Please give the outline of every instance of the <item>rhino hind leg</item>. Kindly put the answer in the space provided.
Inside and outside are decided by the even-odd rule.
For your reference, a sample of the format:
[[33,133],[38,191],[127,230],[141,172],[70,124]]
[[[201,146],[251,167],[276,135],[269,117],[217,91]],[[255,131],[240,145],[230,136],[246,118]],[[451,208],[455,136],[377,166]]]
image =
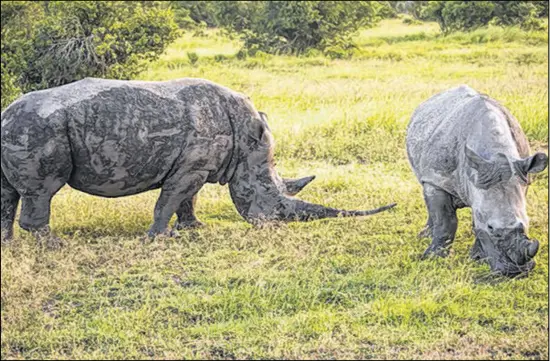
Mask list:
[[174,227],[177,230],[195,228],[203,226],[205,225],[195,217],[195,206],[197,198],[197,195],[195,195],[189,200],[184,200],[181,204],[176,212],[177,220]]
[[1,231],[1,240],[2,244],[8,243],[13,238],[13,226],[17,208],[19,202],[20,196],[13,186],[8,182],[2,170],[1,173],[1,188],[0,209]]
[[[3,170],[5,177],[21,196],[21,211],[19,219],[19,224],[22,229],[31,233],[35,236],[39,245],[44,244],[50,248],[56,248],[60,246],[60,240],[50,233],[49,225],[51,201],[53,197],[69,180],[73,167],[68,139],[63,137],[62,131],[45,137],[42,132],[34,130],[28,133],[27,142],[19,144],[15,141],[15,146],[19,146],[25,150],[13,151],[8,147],[2,149],[2,157],[6,165]],[[46,128],[46,133],[51,131],[55,128]]]
[[455,206],[451,195],[443,190],[429,184],[424,184],[424,196],[429,215],[429,220],[431,220],[431,231],[432,241],[430,245],[424,253],[422,258],[426,258],[431,255],[435,255],[443,257],[447,256],[450,248],[455,237],[458,223]]
[[22,197],[22,201],[21,214],[19,220],[19,224],[22,229],[29,232],[35,236],[35,237],[39,246],[45,245],[49,248],[58,248],[61,244],[60,239],[51,233],[49,224],[51,203],[52,195],[34,195],[32,196],[26,196]]
[[186,172],[182,169],[174,174],[166,180],[161,190],[161,193],[155,206],[154,215],[154,222],[149,231],[148,235],[151,239],[158,235],[163,235],[175,236],[177,233],[168,231],[168,224],[171,218],[180,208],[183,202],[188,201],[193,198],[204,184],[208,176],[208,172],[204,171]]

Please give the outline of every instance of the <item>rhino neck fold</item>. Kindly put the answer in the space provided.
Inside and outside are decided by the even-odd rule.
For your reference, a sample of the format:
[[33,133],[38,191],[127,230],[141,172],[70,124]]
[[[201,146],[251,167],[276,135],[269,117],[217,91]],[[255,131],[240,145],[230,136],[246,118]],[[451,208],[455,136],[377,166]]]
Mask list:
[[[232,119],[229,115],[229,122],[231,127],[232,137],[232,147],[223,163],[222,168],[222,174],[219,180],[220,185],[224,185],[228,183],[232,180],[238,165],[238,159],[239,151],[238,142],[235,133],[235,127]],[[223,169],[224,165],[226,169]]]

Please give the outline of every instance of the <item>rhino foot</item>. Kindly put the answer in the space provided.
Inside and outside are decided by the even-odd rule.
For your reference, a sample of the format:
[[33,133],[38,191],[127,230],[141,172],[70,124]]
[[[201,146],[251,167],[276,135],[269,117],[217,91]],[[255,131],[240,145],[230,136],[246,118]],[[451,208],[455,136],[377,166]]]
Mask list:
[[177,230],[193,229],[196,228],[204,227],[205,225],[204,223],[198,220],[192,220],[190,221],[180,221],[175,223],[174,228]]
[[418,233],[417,238],[419,239],[428,238],[432,238],[433,236],[432,228],[433,226],[430,216],[428,219],[424,228]]
[[142,243],[146,243],[148,241],[159,240],[169,238],[176,238],[180,236],[179,232],[174,228],[175,229],[166,229],[165,231],[161,232],[155,232],[150,230],[147,234],[147,237],[142,238]]
[[426,250],[423,254],[421,258],[422,260],[427,259],[432,256],[435,256],[444,258],[449,256],[451,243],[450,242],[446,245],[435,245],[432,243]]
[[420,239],[427,238],[431,238],[432,236],[432,231],[430,226],[428,225],[427,225],[418,233],[417,238]]
[[45,226],[37,230],[31,231],[31,234],[35,237],[38,247],[41,248],[45,247],[46,249],[53,250],[57,250],[61,248],[65,245],[63,241],[60,237],[55,236],[51,231],[49,226]]
[[11,244],[12,242],[13,237],[13,233],[12,229],[6,229],[2,228],[1,231],[1,237],[0,235],[1,244],[2,246]]

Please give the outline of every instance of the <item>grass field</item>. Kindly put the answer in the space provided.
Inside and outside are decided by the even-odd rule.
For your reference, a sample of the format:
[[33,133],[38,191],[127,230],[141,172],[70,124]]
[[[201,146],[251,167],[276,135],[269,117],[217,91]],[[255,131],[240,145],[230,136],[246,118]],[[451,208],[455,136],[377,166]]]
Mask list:
[[[183,232],[181,237],[142,244],[140,238],[149,228],[158,191],[120,199],[102,199],[64,188],[53,200],[52,227],[67,243],[60,251],[39,250],[29,236],[17,228],[15,244],[1,249],[1,358],[208,358],[273,358],[324,359],[335,358],[466,359],[548,359],[548,170],[536,177],[527,196],[532,236],[541,240],[536,269],[527,279],[490,278],[488,266],[471,261],[467,254],[473,242],[469,210],[459,211],[460,225],[451,257],[420,262],[419,258],[430,241],[415,238],[427,218],[420,187],[409,168],[404,145],[405,129],[414,108],[435,93],[464,83],[501,101],[519,119],[535,150],[548,151],[548,35],[543,32],[526,33],[516,29],[488,29],[442,38],[437,35],[437,24],[407,26],[393,19],[357,35],[358,48],[351,59],[331,59],[313,54],[309,57],[261,56],[240,60],[234,56],[240,45],[210,30],[205,37],[182,36],[140,79],[154,80],[201,76],[250,95],[258,110],[266,111],[277,144],[276,155],[279,171],[284,177],[318,175],[299,196],[306,200],[340,208],[366,209],[397,201],[397,209],[362,219],[337,219],[254,229],[238,216],[225,186],[208,185],[199,193],[198,216],[208,226],[196,231]],[[196,52],[199,61],[192,65],[187,52]]]

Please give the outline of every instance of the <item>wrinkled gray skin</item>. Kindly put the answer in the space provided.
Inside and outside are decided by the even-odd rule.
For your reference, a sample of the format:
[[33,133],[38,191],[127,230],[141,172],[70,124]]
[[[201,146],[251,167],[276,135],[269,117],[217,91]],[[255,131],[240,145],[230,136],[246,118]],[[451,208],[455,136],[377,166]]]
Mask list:
[[51,198],[65,184],[90,194],[106,197],[122,197],[161,187],[161,192],[154,211],[154,222],[149,231],[150,236],[169,233],[168,222],[174,213],[179,214],[177,228],[185,227],[185,222],[197,220],[192,213],[195,195],[206,182],[229,184],[231,196],[239,213],[251,223],[273,220],[290,221],[342,216],[364,216],[390,209],[392,205],[368,211],[345,211],[308,203],[287,196],[302,188],[307,179],[286,183],[279,177],[273,165],[274,142],[268,125],[246,96],[203,79],[181,79],[163,82],[124,81],[87,78],[64,86],[26,94],[10,105],[1,115],[1,171],[1,224],[3,240],[11,238],[16,207],[21,198],[22,206],[19,224],[25,230],[48,235]]
[[[204,224],[197,219],[195,215],[195,207],[197,199],[197,195],[194,195],[191,200],[183,202],[176,213],[178,219],[175,225],[175,229],[179,230],[189,228],[194,228],[203,226]],[[308,184],[315,179],[315,176],[308,176],[308,177],[297,179],[287,179],[283,178],[283,193],[290,196],[293,196],[297,194]],[[262,119],[267,125],[268,117],[264,112],[258,111],[258,112]]]
[[406,142],[409,161],[422,186],[429,217],[426,227],[419,235],[432,237],[432,242],[424,254],[425,257],[431,254],[445,256],[454,239],[457,226],[456,209],[471,206],[476,239],[471,254],[473,258],[487,260],[495,273],[513,276],[530,271],[536,265],[532,259],[538,251],[539,243],[528,239],[527,232],[529,221],[526,212],[526,195],[529,179],[528,174],[544,171],[549,158],[541,152],[529,157],[530,152],[528,142],[518,122],[507,109],[491,98],[464,85],[435,95],[416,109],[409,124]]

